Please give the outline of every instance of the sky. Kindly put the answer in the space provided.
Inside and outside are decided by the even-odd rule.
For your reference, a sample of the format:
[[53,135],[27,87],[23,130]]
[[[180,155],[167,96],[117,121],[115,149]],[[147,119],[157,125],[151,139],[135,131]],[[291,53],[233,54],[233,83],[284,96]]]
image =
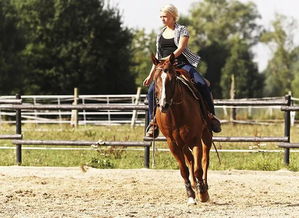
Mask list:
[[[160,9],[165,5],[170,3],[174,5],[178,8],[180,14],[187,15],[189,11],[192,7],[192,3],[203,1],[201,0],[106,0],[106,2],[110,2],[111,6],[119,8],[123,21],[122,19],[124,25],[131,28],[144,28],[148,33],[152,30],[158,31],[162,24],[159,17],[160,13]],[[250,1],[254,2],[257,6],[257,8],[262,17],[260,21],[259,21],[264,27],[269,28],[271,23],[274,19],[275,13],[282,14],[293,18],[297,21],[299,30],[299,2],[298,0],[239,0],[244,3]],[[258,64],[260,72],[266,68],[267,62],[271,57],[271,50],[265,45],[259,44],[252,49],[255,55],[255,60]],[[296,45],[299,45],[299,31],[297,33],[294,38]]]

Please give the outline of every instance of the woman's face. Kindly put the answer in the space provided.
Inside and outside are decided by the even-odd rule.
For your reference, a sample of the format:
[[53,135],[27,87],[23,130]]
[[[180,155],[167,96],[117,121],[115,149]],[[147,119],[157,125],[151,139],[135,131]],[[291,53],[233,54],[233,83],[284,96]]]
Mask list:
[[171,26],[175,23],[174,19],[175,18],[168,13],[166,12],[161,12],[160,16],[162,23],[166,26]]

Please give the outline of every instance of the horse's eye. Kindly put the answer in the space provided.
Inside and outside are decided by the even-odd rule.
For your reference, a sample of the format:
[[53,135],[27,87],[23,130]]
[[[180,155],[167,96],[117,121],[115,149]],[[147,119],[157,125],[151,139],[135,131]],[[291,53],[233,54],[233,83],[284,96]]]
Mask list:
[[163,71],[164,73],[168,73],[169,71],[169,69],[164,69]]

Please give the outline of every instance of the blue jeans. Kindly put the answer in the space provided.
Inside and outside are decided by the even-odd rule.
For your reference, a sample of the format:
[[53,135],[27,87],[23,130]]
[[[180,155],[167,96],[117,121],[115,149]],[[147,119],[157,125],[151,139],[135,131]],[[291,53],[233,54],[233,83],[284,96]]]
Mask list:
[[147,97],[149,109],[148,112],[149,117],[149,121],[151,121],[153,119],[154,115],[153,113],[155,108],[156,108],[156,102],[154,94],[155,92],[155,84],[156,83],[152,82],[149,87]]
[[181,68],[189,72],[190,76],[194,81],[199,91],[202,95],[207,104],[209,112],[215,115],[215,111],[213,102],[210,88],[204,79],[202,75],[198,72],[197,72],[196,68],[191,65],[185,65]]
[[[210,89],[208,85],[205,81],[202,75],[200,75],[195,68],[191,65],[185,65],[181,68],[189,72],[190,76],[194,81],[199,91],[202,95],[207,104],[209,111],[213,114],[215,114],[215,111],[213,102]],[[152,82],[149,87],[147,97],[149,108],[149,118],[150,122],[153,119],[154,115],[153,113],[156,106],[155,98],[154,93],[154,86],[155,88],[154,82]]]

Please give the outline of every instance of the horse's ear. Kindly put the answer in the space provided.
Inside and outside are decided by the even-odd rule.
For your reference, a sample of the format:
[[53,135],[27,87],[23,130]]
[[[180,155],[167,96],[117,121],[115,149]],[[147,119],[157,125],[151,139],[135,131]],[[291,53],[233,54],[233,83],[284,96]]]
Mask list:
[[169,60],[171,64],[173,64],[175,60],[175,56],[173,52],[170,56]]
[[159,60],[156,58],[154,54],[151,54],[151,58],[154,65],[158,65],[159,64]]

